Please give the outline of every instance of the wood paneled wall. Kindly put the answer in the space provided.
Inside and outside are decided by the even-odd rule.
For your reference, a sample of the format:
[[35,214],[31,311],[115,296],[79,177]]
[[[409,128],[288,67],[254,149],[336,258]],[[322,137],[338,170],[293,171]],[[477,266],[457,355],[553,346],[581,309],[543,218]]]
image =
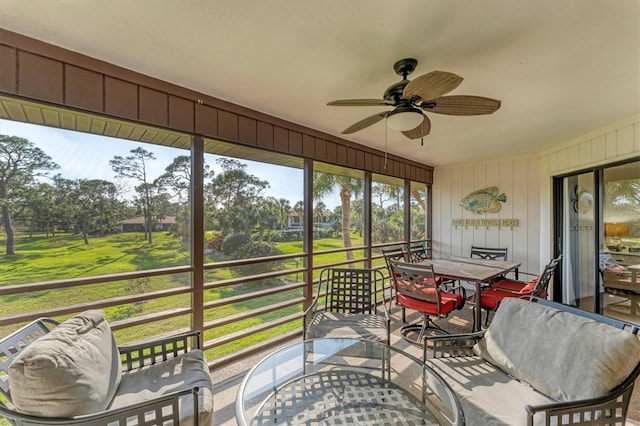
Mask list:
[[5,30],[0,28],[0,94],[73,109],[85,113],[91,113],[203,136],[220,140],[320,161],[341,166],[427,183],[433,182],[433,167],[395,156],[389,155],[385,165],[384,153],[343,139],[196,92]]
[[[636,158],[640,159],[640,116],[635,116],[615,123],[575,139],[557,144],[553,149],[522,158],[507,158],[485,163],[437,167],[435,171],[433,190],[433,239],[435,256],[455,255],[469,257],[471,244],[509,248],[509,258],[523,262],[522,271],[537,273],[551,259],[553,205],[551,186],[553,177],[597,166]],[[490,186],[495,186],[507,195],[507,202],[503,204],[499,212],[475,215],[459,206],[460,201],[469,193]],[[513,228],[454,226],[451,221],[455,219],[480,218],[514,218],[519,220],[519,227]]]
[[[507,159],[490,163],[475,164],[436,168],[433,189],[433,234],[434,256],[456,256],[469,257],[471,245],[493,247],[508,247],[508,259],[522,262],[521,271],[538,273],[540,236],[538,202],[539,161],[535,158],[525,159]],[[475,214],[460,206],[460,201],[471,192],[491,186],[497,186],[500,193],[504,193],[508,199],[497,213]],[[518,219],[519,227],[454,226],[451,219]]]

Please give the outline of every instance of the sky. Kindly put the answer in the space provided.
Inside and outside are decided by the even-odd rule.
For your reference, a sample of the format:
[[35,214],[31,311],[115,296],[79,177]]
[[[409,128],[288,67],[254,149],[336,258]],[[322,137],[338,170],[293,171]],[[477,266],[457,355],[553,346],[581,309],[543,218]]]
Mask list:
[[[32,142],[48,155],[61,167],[57,170],[50,172],[50,176],[60,173],[66,179],[102,179],[115,182],[115,174],[108,163],[116,155],[129,156],[131,150],[140,147],[155,154],[156,160],[150,163],[149,176],[154,179],[161,175],[174,158],[180,155],[190,155],[189,151],[169,147],[126,140],[12,121],[0,120],[0,134],[25,138]],[[302,170],[237,159],[246,164],[249,173],[269,182],[270,186],[263,195],[288,199],[292,206],[303,199]],[[332,209],[340,203],[337,193],[322,200],[328,208]],[[214,160],[220,156],[205,154],[205,161],[217,174],[220,170]]]

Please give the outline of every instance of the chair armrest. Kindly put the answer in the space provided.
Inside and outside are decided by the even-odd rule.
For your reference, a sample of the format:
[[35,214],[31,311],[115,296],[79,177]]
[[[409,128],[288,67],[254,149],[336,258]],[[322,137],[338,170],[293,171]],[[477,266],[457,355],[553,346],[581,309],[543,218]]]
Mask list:
[[546,424],[568,424],[577,425],[581,424],[596,425],[624,424],[635,381],[631,379],[626,381],[615,389],[607,394],[594,398],[571,401],[552,403],[534,406],[528,405],[525,407],[527,414],[527,425],[533,426],[534,415],[538,413],[544,413],[546,420]]
[[317,299],[314,299],[312,303],[304,310],[303,315],[303,339],[304,339],[306,335],[306,331],[308,327],[311,323],[314,313],[315,314],[317,306]]
[[[194,408],[194,413],[199,413],[199,399],[197,395],[199,387],[174,392],[152,399],[133,404],[129,406],[111,410],[107,410],[97,413],[79,416],[72,418],[45,418],[18,413],[0,405],[0,415],[9,420],[16,426],[47,425],[54,425],[58,426],[69,425],[102,426],[126,426],[133,418],[137,419],[137,424],[142,424],[150,426],[161,426],[167,424],[179,424],[180,416],[178,403],[180,398],[189,394],[193,394]],[[149,416],[150,412],[155,415],[153,422],[149,424],[149,419],[154,417]],[[163,413],[160,418],[157,413]]]
[[[121,357],[123,371],[128,371],[148,365],[152,365],[188,352],[192,349],[200,349],[200,331],[192,331],[169,337],[131,345],[124,345],[118,347]],[[195,341],[195,347],[191,347],[191,341]]]
[[433,358],[472,356],[476,355],[473,351],[473,346],[484,337],[485,331],[484,330],[473,333],[468,333],[445,335],[429,336],[425,337],[425,341],[423,347],[423,358],[426,362],[430,348],[432,357]]

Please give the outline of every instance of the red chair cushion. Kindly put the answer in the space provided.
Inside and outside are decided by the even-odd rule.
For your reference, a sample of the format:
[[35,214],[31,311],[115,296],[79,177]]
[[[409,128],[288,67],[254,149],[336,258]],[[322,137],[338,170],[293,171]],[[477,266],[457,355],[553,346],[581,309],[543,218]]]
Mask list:
[[[432,315],[445,315],[462,306],[464,301],[463,300],[462,295],[453,293],[440,292],[440,313],[437,309],[438,307],[436,303],[413,298],[399,293],[397,297],[398,304],[408,308]],[[427,293],[433,295],[434,289],[431,287]]]
[[513,291],[525,291],[526,287],[527,291],[531,291],[537,282],[540,276],[536,276],[528,282],[521,281],[504,278],[500,279],[496,281],[492,284],[491,288],[501,289],[505,289]]
[[[516,292],[512,292],[491,287],[481,293],[481,306],[486,309],[495,310],[504,298],[517,298],[529,295],[535,287],[535,283],[529,283],[520,290]],[[539,297],[543,298],[547,298],[547,293],[543,292]]]

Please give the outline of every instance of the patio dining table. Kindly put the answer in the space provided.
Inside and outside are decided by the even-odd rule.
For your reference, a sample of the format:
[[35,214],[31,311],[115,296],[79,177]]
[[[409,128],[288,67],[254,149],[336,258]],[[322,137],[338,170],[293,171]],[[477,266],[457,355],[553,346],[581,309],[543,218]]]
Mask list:
[[[445,258],[435,258],[423,261],[416,264],[433,265],[433,269],[436,274],[445,278],[470,282],[475,284],[476,304],[480,307],[480,301],[482,284],[488,284],[494,279],[513,271],[518,279],[518,272],[521,262],[466,258],[460,257],[447,257]],[[481,326],[481,309],[475,309],[475,317],[476,331],[480,330]]]

